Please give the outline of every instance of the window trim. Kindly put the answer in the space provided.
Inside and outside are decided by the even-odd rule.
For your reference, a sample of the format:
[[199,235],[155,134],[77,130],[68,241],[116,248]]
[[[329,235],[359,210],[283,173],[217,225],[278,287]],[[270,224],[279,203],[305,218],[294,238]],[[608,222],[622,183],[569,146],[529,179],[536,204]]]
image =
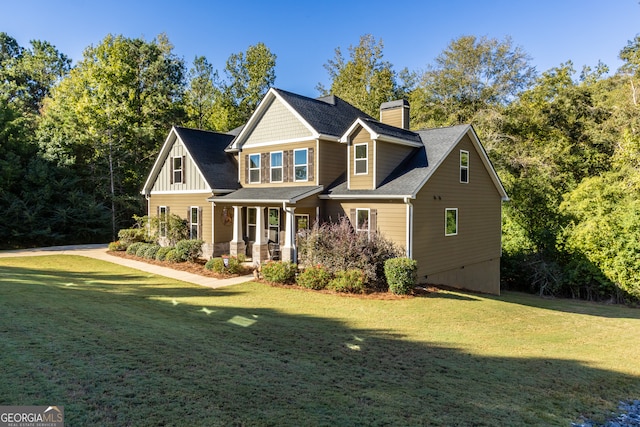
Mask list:
[[168,219],[167,217],[168,209],[166,205],[161,205],[163,206],[158,206],[158,235],[163,238],[167,237],[167,231]]
[[[359,144],[354,144],[354,175],[368,175],[368,159],[369,143],[361,143]],[[365,157],[361,158],[358,158],[357,153],[357,148],[364,145],[365,149]],[[357,172],[357,166],[358,162],[364,162],[365,168],[364,172]]]
[[[459,227],[459,223],[458,208],[445,208],[444,224],[444,228],[445,236],[454,236],[458,235]],[[454,212],[455,218],[455,230],[453,233],[449,233],[448,226],[449,212]]]
[[[254,241],[257,236],[257,229],[258,231],[257,222],[257,209],[259,208],[253,207],[247,207],[247,211],[246,230],[247,237],[249,238],[249,241]],[[254,239],[251,239],[252,231],[253,231],[253,235]],[[253,219],[252,217],[251,213],[253,213]],[[253,226],[253,230],[252,229]]]
[[[171,156],[171,171],[172,175],[171,178],[172,184],[184,184],[184,156]],[[176,168],[176,160],[179,160],[180,166],[179,168]],[[180,180],[176,179],[176,174],[179,173]]]
[[[309,152],[308,148],[302,148],[298,149],[293,149],[293,178],[294,182],[305,182],[309,180]],[[300,164],[296,163],[296,153],[305,151],[305,164]],[[296,170],[301,167],[304,167],[305,175],[304,179],[298,179],[296,172]]]
[[[269,236],[268,240],[270,240],[274,243],[279,244],[280,242],[280,234],[281,216],[280,207],[269,207],[267,210],[267,224],[268,236]],[[277,224],[271,225],[271,211],[277,211],[277,217],[278,221]],[[271,239],[271,229],[277,230],[275,235],[276,239]]]
[[[248,172],[249,184],[259,184],[261,181],[261,154],[259,153],[248,154],[248,166],[247,164]],[[252,168],[252,157],[257,157],[257,167]],[[257,171],[257,180],[252,180],[252,172],[254,172]]]
[[[283,151],[275,151],[270,153],[269,161],[270,167],[270,182],[275,183],[282,183],[284,179],[284,155]],[[280,166],[274,166],[274,155],[280,154]],[[280,170],[280,180],[273,180],[273,175],[276,170]]]
[[[355,211],[355,223],[356,221],[355,227],[356,233],[361,233],[366,232],[368,237],[370,235],[371,223],[371,209],[369,208],[356,208]],[[366,228],[360,228],[359,216],[359,212],[367,212]]]
[[[469,151],[465,150],[460,150],[460,183],[469,183],[469,161],[470,163]],[[466,153],[466,165],[463,164],[463,155],[465,155]],[[463,174],[464,172],[466,176],[466,180],[463,180]]]
[[[189,211],[189,233],[190,239],[199,239],[200,227],[200,206],[190,206]],[[193,222],[194,210],[196,217],[196,222]],[[195,225],[196,228],[195,237],[193,231]]]

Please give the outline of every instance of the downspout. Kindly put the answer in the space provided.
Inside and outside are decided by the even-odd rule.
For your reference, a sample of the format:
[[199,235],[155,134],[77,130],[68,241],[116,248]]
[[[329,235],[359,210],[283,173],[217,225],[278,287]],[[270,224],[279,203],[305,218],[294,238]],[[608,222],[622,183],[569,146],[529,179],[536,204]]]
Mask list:
[[215,204],[212,200],[211,203],[212,211],[211,224],[212,228],[211,235],[211,257],[213,257],[215,252]]
[[413,244],[413,206],[411,202],[411,197],[405,197],[404,201],[407,206],[406,225],[406,247],[407,255],[406,253],[407,258],[412,258],[413,250],[412,246]]

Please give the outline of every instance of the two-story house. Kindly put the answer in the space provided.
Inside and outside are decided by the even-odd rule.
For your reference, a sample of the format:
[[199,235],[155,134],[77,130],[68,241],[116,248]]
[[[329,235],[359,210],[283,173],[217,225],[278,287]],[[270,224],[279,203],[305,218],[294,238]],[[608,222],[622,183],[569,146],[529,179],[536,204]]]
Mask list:
[[[407,256],[418,260],[419,281],[497,294],[499,290],[499,263],[501,252],[501,204],[507,195],[473,128],[468,125],[413,131],[409,130],[409,105],[405,100],[383,103],[378,121],[335,96],[314,99],[272,88],[237,136],[209,133],[211,139],[227,139],[231,142],[222,153],[219,145],[211,142],[210,151],[215,151],[221,168],[211,167],[211,178],[199,167],[206,184],[200,184],[200,193],[192,193],[190,208],[205,204],[201,237],[207,242],[210,253],[245,253],[258,263],[277,253],[284,260],[296,260],[296,232],[318,221],[330,221],[346,215],[358,233],[379,232],[403,248]],[[175,183],[163,183],[169,193],[158,193],[158,180],[171,181],[172,164],[180,154],[171,155],[176,145],[190,146],[181,136],[187,130],[174,127],[143,190],[149,201],[149,213],[154,214],[173,188],[179,189]],[[182,162],[198,165],[193,148]],[[215,182],[217,172],[224,178],[225,185]],[[228,173],[234,165],[235,180],[232,184]]]

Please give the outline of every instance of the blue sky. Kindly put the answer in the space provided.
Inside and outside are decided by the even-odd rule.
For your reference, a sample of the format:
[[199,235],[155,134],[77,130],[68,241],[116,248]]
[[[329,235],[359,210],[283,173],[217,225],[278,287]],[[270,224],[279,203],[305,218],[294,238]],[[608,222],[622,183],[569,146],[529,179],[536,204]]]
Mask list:
[[361,35],[370,34],[383,41],[385,59],[391,62],[396,70],[406,67],[416,71],[423,69],[454,39],[464,35],[486,36],[502,40],[508,35],[532,57],[532,64],[541,72],[572,59],[577,71],[584,65],[594,66],[601,60],[614,71],[620,66],[618,52],[640,32],[640,5],[637,0],[528,0],[494,0],[390,1],[330,0],[307,2],[303,0],[224,1],[108,0],[101,1],[83,0],[0,0],[0,29],[15,38],[24,47],[33,39],[48,40],[75,62],[81,59],[85,47],[98,44],[109,33],[151,40],[160,33],[166,33],[174,46],[174,52],[189,64],[196,55],[203,55],[220,71],[230,54],[245,51],[249,45],[264,42],[277,56],[276,87],[310,96],[317,96],[316,85],[321,82],[327,85],[327,74],[322,65],[334,56],[334,49],[340,46],[346,54],[348,46],[357,44]]

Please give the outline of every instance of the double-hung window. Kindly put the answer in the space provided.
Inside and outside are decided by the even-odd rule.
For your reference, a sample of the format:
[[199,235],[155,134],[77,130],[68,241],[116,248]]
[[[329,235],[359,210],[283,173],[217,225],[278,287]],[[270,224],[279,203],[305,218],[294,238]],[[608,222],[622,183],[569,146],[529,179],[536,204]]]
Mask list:
[[181,156],[171,158],[172,164],[172,183],[177,184],[183,183],[183,157]]
[[260,183],[261,162],[260,161],[261,157],[260,154],[250,154],[249,157],[249,183]]
[[166,237],[167,235],[167,220],[168,222],[167,213],[167,206],[159,206],[158,211],[158,232],[160,237]]
[[369,236],[370,228],[370,209],[356,209],[356,233],[365,233]]
[[200,239],[199,233],[200,223],[200,208],[195,206],[191,206],[189,210],[189,226],[190,236],[189,234],[190,239]]
[[445,208],[445,236],[454,236],[458,234],[458,208]]
[[469,181],[469,152],[467,151],[461,150],[460,153],[460,182],[463,183],[468,183]]
[[270,182],[283,182],[283,154],[282,150],[277,152],[270,152]]
[[298,149],[294,150],[294,181],[308,181],[308,149],[304,149]]
[[356,175],[363,175],[368,173],[368,144],[358,144],[354,145],[354,169]]
[[[257,220],[256,222],[257,216],[257,208],[253,208],[249,207],[247,210],[247,233],[249,241],[256,241]],[[263,208],[258,208],[261,209]]]
[[275,243],[279,243],[280,219],[280,208],[268,208],[268,232],[269,240]]

